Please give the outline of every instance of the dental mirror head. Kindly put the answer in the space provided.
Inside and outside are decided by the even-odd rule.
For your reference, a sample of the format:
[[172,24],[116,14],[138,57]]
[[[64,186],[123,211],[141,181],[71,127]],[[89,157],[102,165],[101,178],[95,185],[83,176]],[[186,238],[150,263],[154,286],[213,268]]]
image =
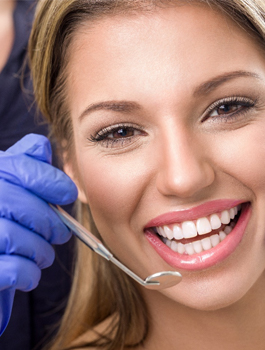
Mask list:
[[[145,282],[144,286],[149,289],[163,289],[171,287],[181,282],[182,278],[182,276],[179,272],[175,271],[165,271],[163,272],[159,272],[151,275],[147,277],[144,281]],[[154,284],[154,282],[158,282],[160,284]]]
[[50,204],[50,206],[58,215],[68,228],[70,228],[75,235],[85,244],[92,250],[106,259],[110,261],[122,270],[136,281],[141,285],[149,289],[155,290],[167,288],[171,287],[179,283],[183,279],[180,273],[176,271],[164,271],[153,274],[149,276],[144,280],[137,275],[129,269],[114,257],[107,249],[97,237],[87,230],[78,222],[60,207]]

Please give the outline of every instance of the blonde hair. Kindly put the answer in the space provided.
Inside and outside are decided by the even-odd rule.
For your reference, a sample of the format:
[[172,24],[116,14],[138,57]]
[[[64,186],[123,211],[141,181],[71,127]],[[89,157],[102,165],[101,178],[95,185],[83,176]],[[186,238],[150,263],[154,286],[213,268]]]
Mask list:
[[[137,11],[151,11],[157,6],[164,6],[175,5],[183,0],[61,0],[40,0],[38,4],[34,23],[29,45],[29,55],[36,100],[40,110],[46,117],[51,124],[53,133],[64,150],[71,158],[72,146],[72,125],[67,103],[66,75],[68,59],[68,52],[73,34],[82,22],[98,20],[103,16],[120,14],[137,13]],[[102,334],[96,333],[94,340],[84,345],[94,347],[99,347],[110,350],[122,349],[126,346],[134,346],[144,341],[148,331],[148,310],[135,283],[116,268],[95,254],[91,254],[83,244],[79,244],[75,271],[72,289],[68,304],[59,332],[51,349],[70,349],[69,345],[79,336],[112,315],[113,319],[110,327]],[[209,5],[224,12],[260,42],[261,47],[265,48],[265,0],[196,0],[195,2]],[[79,209],[79,220],[95,234],[99,236],[87,206],[81,205]],[[194,0],[186,0],[191,4]]]

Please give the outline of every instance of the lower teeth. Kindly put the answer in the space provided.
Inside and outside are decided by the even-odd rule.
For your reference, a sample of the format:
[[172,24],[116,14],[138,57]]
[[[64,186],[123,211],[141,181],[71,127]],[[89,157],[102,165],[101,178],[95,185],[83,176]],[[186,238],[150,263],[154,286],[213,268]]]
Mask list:
[[172,250],[179,253],[180,254],[186,254],[191,255],[195,254],[200,253],[203,251],[206,251],[214,247],[224,240],[227,236],[232,230],[235,225],[235,223],[228,225],[230,226],[226,226],[224,230],[219,232],[219,234],[213,234],[212,236],[208,237],[185,244],[183,244],[174,240],[170,240],[166,238],[162,237],[162,241]]

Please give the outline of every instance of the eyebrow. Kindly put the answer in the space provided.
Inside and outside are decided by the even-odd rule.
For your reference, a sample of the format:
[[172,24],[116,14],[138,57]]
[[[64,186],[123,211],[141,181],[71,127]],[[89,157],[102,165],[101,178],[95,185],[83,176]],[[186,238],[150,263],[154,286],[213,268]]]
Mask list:
[[209,93],[218,87],[222,84],[232,80],[235,79],[245,77],[250,77],[258,79],[262,79],[261,78],[257,73],[247,71],[239,70],[240,71],[228,72],[230,73],[225,73],[207,81],[198,86],[193,93],[194,97],[199,97],[203,95],[205,95]]
[[[221,84],[225,83],[234,79],[245,77],[251,77],[257,79],[262,79],[259,75],[253,72],[239,70],[239,71],[230,72],[222,74],[199,85],[195,90],[193,94],[194,97],[199,97],[205,95],[209,93],[220,86]],[[95,111],[102,110],[118,112],[127,113],[131,113],[142,109],[141,105],[136,102],[132,101],[128,101],[124,100],[125,101],[104,101],[96,103],[90,105],[83,111],[79,117],[79,120],[81,120],[87,115]]]
[[81,114],[79,118],[81,120],[87,115],[95,111],[100,110],[104,110],[118,112],[127,113],[131,113],[135,111],[140,110],[141,108],[140,104],[137,103],[133,101],[102,101],[104,102],[94,103],[88,106]]

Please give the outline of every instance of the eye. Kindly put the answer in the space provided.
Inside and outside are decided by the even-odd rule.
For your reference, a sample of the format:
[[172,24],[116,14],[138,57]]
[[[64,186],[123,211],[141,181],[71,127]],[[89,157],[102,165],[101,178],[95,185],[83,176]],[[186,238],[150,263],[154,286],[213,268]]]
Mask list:
[[223,120],[227,121],[230,119],[232,119],[240,116],[247,112],[249,109],[255,106],[255,102],[247,98],[243,97],[228,97],[230,98],[225,98],[214,103],[206,110],[203,116],[202,121],[204,121],[210,118],[217,119],[215,118],[220,118]]
[[109,126],[100,130],[95,135],[91,135],[88,140],[92,142],[98,143],[105,147],[121,147],[129,144],[136,140],[139,136],[145,134],[143,130],[139,126],[125,125],[115,125],[113,126]]
[[137,131],[132,128],[120,127],[122,128],[117,129],[113,131],[107,135],[106,134],[106,138],[114,139],[125,138],[131,137],[135,135],[136,132]]
[[210,114],[211,117],[220,115],[224,115],[233,113],[247,106],[243,106],[240,104],[231,104],[227,103],[225,104],[218,106],[220,107],[215,108],[213,112],[211,113]]

